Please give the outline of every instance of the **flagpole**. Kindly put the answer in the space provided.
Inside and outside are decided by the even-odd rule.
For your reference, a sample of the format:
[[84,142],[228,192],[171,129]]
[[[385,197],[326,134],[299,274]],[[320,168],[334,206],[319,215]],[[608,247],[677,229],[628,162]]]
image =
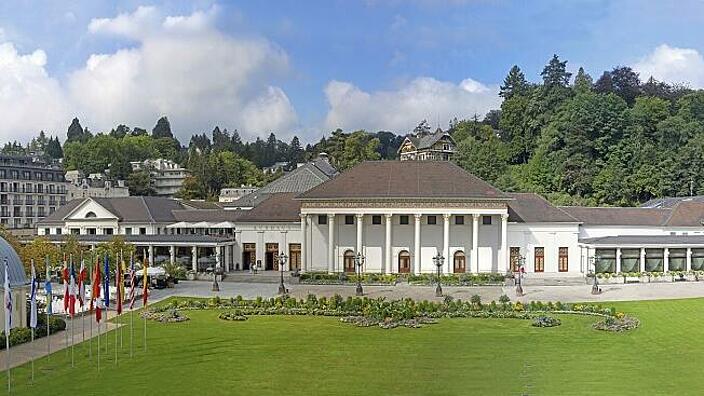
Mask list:
[[[90,328],[89,347],[89,358],[92,359],[92,351],[93,333],[92,318],[90,318],[89,323]],[[93,293],[94,281],[92,277],[92,270],[90,264],[89,267],[89,277],[91,281],[91,292],[90,303],[89,307],[92,307],[93,301]],[[95,261],[94,258],[94,252],[92,252],[91,257],[91,264]],[[92,309],[89,309],[89,312],[92,316]]]
[[146,354],[147,348],[147,329],[146,308],[146,303],[148,296],[148,264],[151,257],[146,258],[147,256],[147,252],[145,248],[144,254],[145,258],[145,262],[143,268],[143,279],[144,285],[143,292],[146,294],[143,297],[143,310],[142,314],[144,321],[144,350]]
[[6,366],[7,375],[8,389],[8,394],[11,394],[11,381],[10,364],[11,354],[9,342],[9,332],[6,332],[6,349],[7,353]]
[[[49,362],[51,353],[50,340],[50,313],[53,309],[51,305],[53,304],[53,297],[47,290],[45,283],[45,293],[47,293],[46,323],[47,329],[47,362]],[[45,255],[45,263],[46,281],[50,286],[51,279],[49,266],[50,266],[49,255]]]
[[[31,363],[31,382],[34,383],[34,375],[35,371],[34,366],[34,357],[32,354]],[[34,328],[31,328],[31,341],[32,345],[34,341],[34,336],[35,332]]]
[[7,256],[4,259],[4,278],[5,306],[4,310],[5,318],[5,331],[7,358],[6,363],[8,394],[11,394],[11,374],[10,369],[11,351],[9,341],[9,336],[11,328],[12,318],[12,301],[11,289],[9,279],[9,266]]
[[[71,290],[69,291],[69,295],[73,294],[73,300],[69,299],[69,305],[70,303],[69,312],[71,313],[75,313],[75,274],[73,264],[73,257],[74,256],[70,255],[71,271],[70,269],[69,276],[72,280],[68,281],[71,286]],[[75,334],[74,329],[73,315],[71,315],[71,368],[75,367],[74,360],[74,343],[75,345],[74,334]]]

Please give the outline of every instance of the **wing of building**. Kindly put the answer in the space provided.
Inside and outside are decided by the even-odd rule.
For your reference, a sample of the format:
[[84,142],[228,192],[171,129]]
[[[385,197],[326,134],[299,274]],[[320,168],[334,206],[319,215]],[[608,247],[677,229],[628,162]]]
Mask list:
[[[19,327],[27,327],[27,295],[30,290],[30,281],[25,274],[25,269],[17,253],[6,240],[0,237],[0,257],[8,260],[9,276],[10,287],[12,291],[13,305],[12,328]],[[5,269],[4,262],[0,259],[0,289],[4,294],[4,289]],[[5,323],[5,309],[0,309],[0,323]]]
[[138,255],[151,254],[156,262],[172,260],[198,272],[208,271],[220,266],[226,271],[248,270],[256,267],[262,270],[279,270],[277,255],[284,253],[289,257],[285,269],[307,271],[340,272],[354,270],[354,256],[359,252],[365,256],[363,271],[377,273],[431,273],[437,270],[433,258],[439,254],[445,259],[441,270],[445,273],[517,271],[521,265],[527,273],[581,276],[590,271],[629,272],[704,269],[704,201],[695,199],[670,200],[644,208],[556,207],[537,194],[503,192],[448,161],[376,161],[364,162],[340,174],[322,157],[298,168],[266,186],[231,203],[188,202],[155,197],[89,198],[73,200],[39,223],[37,232],[59,243],[73,233],[81,243],[93,245],[106,241],[118,234],[138,246]]

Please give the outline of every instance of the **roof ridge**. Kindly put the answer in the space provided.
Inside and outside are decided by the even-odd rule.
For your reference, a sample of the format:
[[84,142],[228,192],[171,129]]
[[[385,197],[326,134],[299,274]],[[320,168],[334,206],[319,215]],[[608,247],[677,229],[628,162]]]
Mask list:
[[154,218],[149,207],[146,203],[145,197],[144,196],[140,196],[141,201],[145,208],[151,222],[155,222]]

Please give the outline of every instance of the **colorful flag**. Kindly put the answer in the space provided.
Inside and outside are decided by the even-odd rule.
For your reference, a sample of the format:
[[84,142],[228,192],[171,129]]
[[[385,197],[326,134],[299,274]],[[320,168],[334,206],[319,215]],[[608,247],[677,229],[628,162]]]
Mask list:
[[38,319],[37,316],[37,301],[36,299],[38,284],[34,262],[32,259],[31,264],[31,280],[30,303],[30,324],[29,324],[31,328],[36,328]]
[[148,297],[148,275],[149,259],[145,256],[143,272],[143,307],[145,308],[147,307]]
[[45,260],[46,272],[46,278],[44,288],[45,286],[46,300],[46,305],[47,303],[46,310],[47,314],[51,315],[53,313],[52,310],[53,297],[52,290],[51,282],[50,263],[48,255]]
[[130,291],[129,298],[130,300],[129,309],[132,310],[134,306],[135,300],[136,273],[135,270],[134,256],[132,254],[130,261]]
[[125,292],[124,277],[126,273],[126,264],[124,260],[124,258],[121,253],[121,270],[119,282],[119,285],[121,302],[125,302],[124,301],[126,295]]
[[69,282],[69,315],[73,318],[75,314],[76,294],[76,275],[75,268],[73,262],[70,263]]
[[103,294],[104,302],[104,306],[106,309],[106,311],[109,306],[110,294],[109,286],[110,288],[110,278],[109,259],[107,254],[105,254],[104,265],[104,289]]
[[121,283],[123,283],[122,278],[122,266],[125,263],[116,263],[116,274],[115,278],[116,294],[116,312],[119,316],[122,312],[122,304],[123,294],[122,296],[123,287],[120,286]]
[[94,302],[96,303],[95,308],[95,314],[96,322],[100,322],[102,317],[101,304],[100,300],[101,294],[101,285],[100,287],[101,279],[101,275],[100,271],[99,260],[96,258],[93,274],[92,284],[91,303],[91,309],[93,309]]
[[12,320],[13,304],[11,291],[9,277],[9,265],[6,257],[4,260],[4,301],[5,313],[5,332],[6,336],[9,336],[12,324]]
[[64,287],[64,295],[63,304],[65,313],[68,313],[69,305],[69,272],[67,264],[65,254],[64,256],[62,272],[62,279]]
[[77,296],[80,306],[83,307],[85,298],[85,286],[86,274],[85,261],[81,258],[81,266],[79,272],[77,281],[78,285],[78,296]]

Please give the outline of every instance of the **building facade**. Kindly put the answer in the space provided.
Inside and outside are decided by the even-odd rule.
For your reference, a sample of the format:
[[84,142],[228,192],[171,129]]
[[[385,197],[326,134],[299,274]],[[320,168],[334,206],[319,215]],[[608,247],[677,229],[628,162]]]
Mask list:
[[59,207],[67,202],[67,191],[69,184],[64,177],[64,172],[61,166],[57,164],[47,164],[33,157],[23,156],[0,155],[0,224],[9,229],[32,229],[39,220],[51,214]]
[[408,274],[433,273],[437,270],[433,258],[439,254],[444,258],[441,273],[509,273],[521,269],[535,276],[581,277],[590,272],[630,273],[704,270],[704,201],[682,199],[665,207],[624,208],[556,207],[535,193],[505,193],[447,161],[369,161],[310,185],[310,173],[302,171],[285,185],[308,185],[305,191],[281,192],[270,191],[257,198],[247,210],[228,208],[223,204],[191,203],[156,197],[92,198],[74,200],[38,224],[37,232],[57,242],[74,233],[82,243],[97,244],[119,234],[159,260],[173,260],[196,272],[203,272],[219,264],[226,271],[279,270],[278,254],[283,253],[289,257],[284,269],[308,272],[354,272],[354,256],[360,252],[365,258],[362,270],[369,273]]
[[449,161],[455,153],[456,147],[454,140],[449,133],[445,132],[439,128],[433,133],[426,133],[406,136],[399,148],[398,153],[400,161],[417,160],[444,161]]
[[188,175],[188,171],[172,160],[162,159],[156,159],[152,160],[147,160],[140,162],[131,162],[133,171],[146,170],[150,171],[150,179],[151,185],[155,192],[155,196],[168,197],[172,198],[178,193],[182,186],[185,179]]
[[111,181],[103,174],[92,174],[86,177],[79,171],[66,171],[65,178],[69,184],[67,190],[67,200],[91,197],[101,198],[120,197],[124,197],[129,196],[129,189],[125,185],[124,180]]
[[224,188],[220,190],[219,198],[218,201],[222,203],[229,203],[234,202],[238,200],[244,196],[251,194],[257,191],[257,187],[249,186],[243,186],[236,188]]

